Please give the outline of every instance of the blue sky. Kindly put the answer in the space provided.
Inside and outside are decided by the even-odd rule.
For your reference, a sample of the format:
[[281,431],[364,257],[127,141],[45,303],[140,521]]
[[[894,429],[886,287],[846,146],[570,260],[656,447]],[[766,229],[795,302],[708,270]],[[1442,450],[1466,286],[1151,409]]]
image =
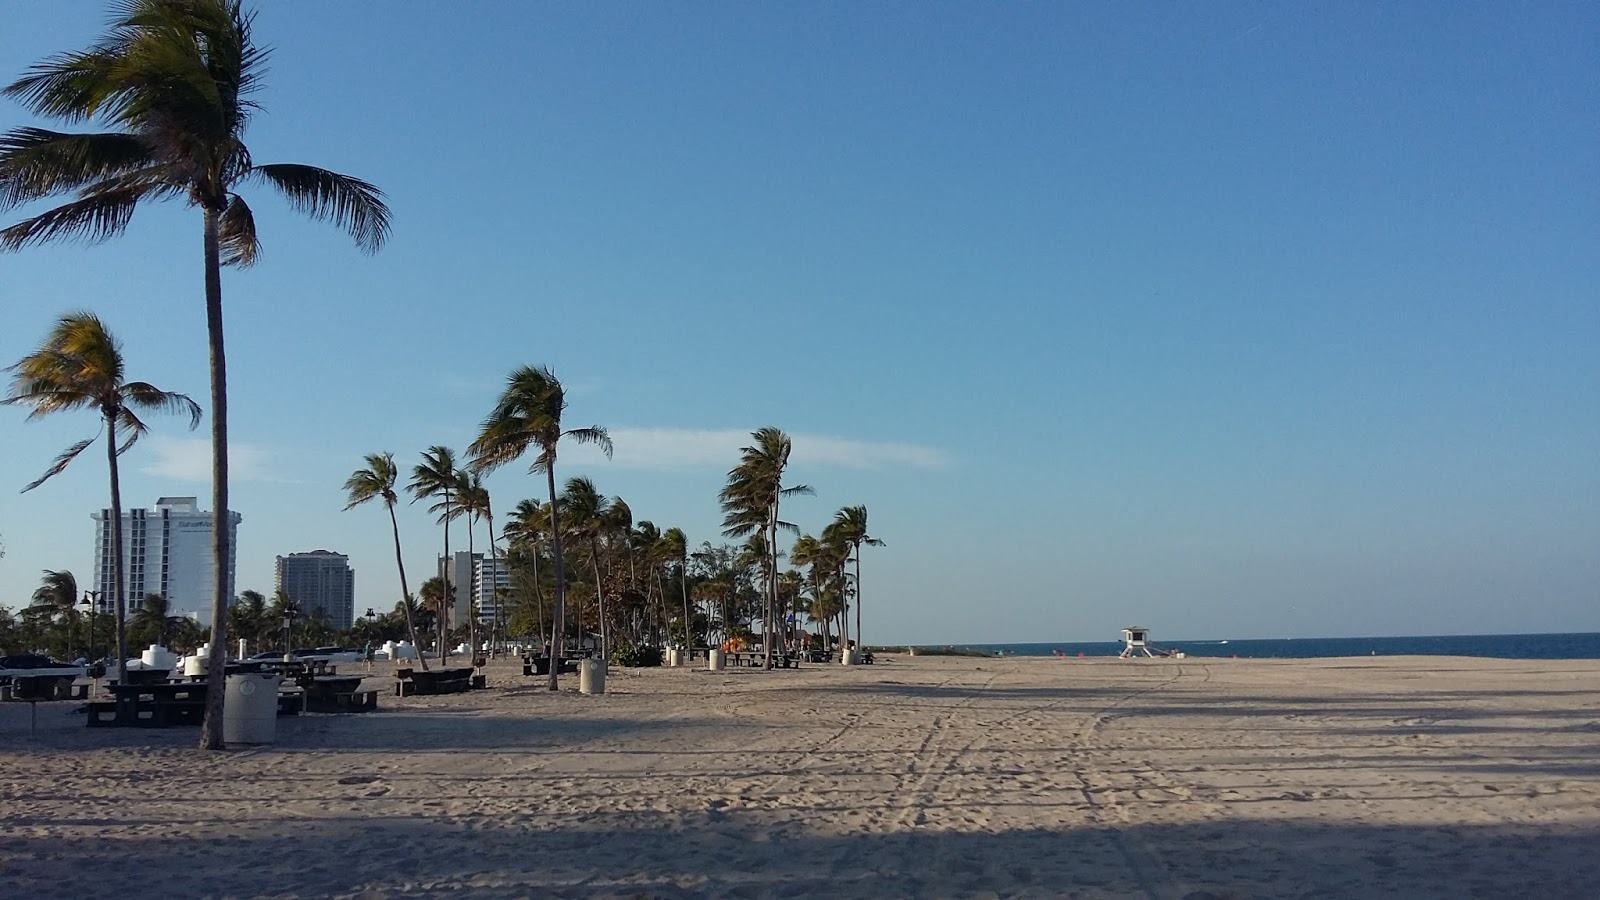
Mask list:
[[[310,162],[366,178],[385,189],[396,216],[392,243],[366,258],[330,226],[300,221],[263,190],[251,195],[266,252],[256,269],[225,273],[241,586],[270,591],[273,555],[326,547],[352,556],[360,608],[392,606],[399,592],[381,510],[342,511],[341,483],[367,452],[391,450],[409,467],[429,444],[464,448],[512,367],[548,363],[571,388],[570,422],[613,429],[616,460],[573,452],[558,475],[586,474],[645,519],[719,541],[716,493],[747,431],[770,423],[796,435],[794,478],[818,489],[788,510],[810,532],[842,505],[865,503],[883,540],[864,560],[866,640],[924,642],[1112,639],[1130,621],[1186,638],[1600,630],[1600,61],[1600,11],[1584,3],[1502,4],[575,4],[263,2],[257,38],[276,49],[250,142],[256,160]],[[67,309],[93,307],[124,340],[132,375],[205,399],[207,388],[198,214],[174,204],[142,211],[124,238],[99,246],[59,245],[0,257],[0,363],[19,359]],[[0,489],[0,600],[22,606],[44,568],[90,569],[93,511],[106,503],[103,458],[92,455],[30,495]],[[96,4],[19,0],[0,13],[0,76],[94,39],[106,15]],[[163,420],[125,459],[125,503],[148,506],[161,494],[208,494],[205,434]],[[0,409],[0,469],[18,489],[93,425],[92,416],[39,424]],[[401,510],[408,569],[428,569],[440,535],[418,507]],[[518,467],[489,479],[498,509],[543,489]],[[0,101],[0,128],[31,121]]]

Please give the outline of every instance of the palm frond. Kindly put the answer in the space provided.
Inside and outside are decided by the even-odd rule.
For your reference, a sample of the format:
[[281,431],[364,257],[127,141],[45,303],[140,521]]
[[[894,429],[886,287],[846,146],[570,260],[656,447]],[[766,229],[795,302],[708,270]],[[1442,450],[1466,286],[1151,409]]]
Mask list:
[[223,252],[222,265],[244,268],[254,265],[260,255],[260,245],[252,211],[241,196],[230,194],[228,204],[219,219],[219,242]]
[[119,456],[128,450],[148,431],[148,427],[138,417],[134,411],[126,407],[122,407],[117,411],[115,422],[117,432],[123,435],[121,444],[117,447],[116,452]]
[[60,454],[45,473],[22,489],[21,493],[26,493],[38,487],[48,480],[61,472],[84,450],[93,443],[97,436],[76,443]]
[[145,184],[116,187],[91,193],[83,198],[52,209],[0,231],[0,250],[13,250],[44,243],[58,237],[79,238],[91,243],[98,243],[121,234],[126,228],[138,203],[157,189],[157,185]]
[[606,429],[599,426],[592,426],[588,428],[568,430],[561,436],[570,438],[577,443],[594,445],[600,447],[608,459],[612,458],[614,450],[613,443]]
[[137,136],[117,133],[71,134],[24,126],[0,135],[0,211],[50,195],[75,190],[93,182],[139,170],[150,165],[152,158],[148,145]]
[[360,179],[316,167],[298,164],[268,164],[254,167],[253,172],[268,181],[285,195],[292,207],[316,220],[329,221],[348,232],[364,252],[371,253],[379,249],[387,238],[390,227],[390,211],[383,201],[383,194],[377,187]]
[[112,82],[109,76],[116,65],[115,55],[106,47],[97,47],[84,52],[58,54],[30,67],[25,75],[6,87],[3,93],[37,115],[67,121],[84,121],[94,117],[110,95]]
[[178,414],[188,414],[190,421],[189,426],[191,430],[198,427],[202,419],[203,412],[200,406],[186,394],[164,391],[146,382],[133,382],[122,385],[122,395],[125,403],[129,406],[165,413]]

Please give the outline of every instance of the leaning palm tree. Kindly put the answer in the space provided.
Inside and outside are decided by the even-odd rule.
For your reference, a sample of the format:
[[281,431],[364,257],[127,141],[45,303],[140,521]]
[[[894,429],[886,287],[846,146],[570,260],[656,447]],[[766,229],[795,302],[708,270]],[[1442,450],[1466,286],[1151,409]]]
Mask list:
[[[404,565],[395,509],[397,495],[395,488],[398,472],[392,452],[365,456],[366,467],[354,471],[344,485],[348,498],[345,511],[375,498],[382,498],[391,518],[397,566],[399,573],[403,598],[410,597]],[[408,635],[414,648],[420,648],[410,602],[403,604]],[[418,650],[422,670],[427,671],[427,664]]]
[[855,595],[856,628],[855,632],[858,645],[864,648],[861,629],[861,604],[860,549],[863,545],[870,546],[884,546],[884,542],[869,535],[867,528],[868,515],[866,505],[846,506],[838,511],[830,527],[834,529],[838,539],[850,547],[854,559],[855,567],[854,587]]
[[[268,51],[254,44],[251,13],[237,0],[121,0],[109,32],[86,51],[59,54],[37,64],[4,91],[35,114],[69,123],[98,122],[114,130],[101,133],[65,133],[32,127],[15,128],[0,137],[0,211],[46,197],[74,196],[67,202],[0,231],[0,250],[15,249],[64,237],[101,241],[123,233],[140,202],[180,198],[202,210],[205,302],[212,386],[213,508],[224,517],[228,508],[227,400],[221,276],[222,266],[250,266],[260,251],[253,212],[236,190],[248,183],[266,183],[281,192],[294,210],[344,228],[364,252],[375,252],[388,236],[390,214],[377,187],[356,178],[303,164],[255,164],[242,138],[252,114],[261,107],[250,96],[259,88]],[[230,552],[227,528],[213,528],[212,646],[225,647]],[[222,690],[208,693],[201,749],[222,749]],[[226,653],[212,654],[207,678],[221,684]]]
[[[444,528],[444,547],[439,576],[445,580],[445,605],[441,612],[441,636],[450,628],[449,605],[454,593],[449,581],[450,567],[450,522],[453,517],[453,497],[459,486],[459,477],[453,450],[436,444],[423,453],[422,463],[413,468],[413,477],[407,488],[413,495],[413,503],[424,498],[440,498],[428,511],[437,513]],[[447,659],[448,648],[445,641],[440,640],[439,657],[442,665]]]
[[40,586],[33,592],[32,599],[34,606],[49,606],[62,617],[66,630],[66,652],[68,660],[74,658],[72,651],[72,640],[79,594],[76,580],[72,572],[65,570],[48,570],[44,570]]
[[[564,570],[554,473],[559,442],[564,436],[578,443],[598,445],[609,458],[614,447],[604,428],[593,426],[588,428],[563,430],[561,418],[567,406],[563,387],[548,367],[524,367],[511,372],[505,389],[492,411],[482,424],[479,436],[468,448],[472,469],[485,473],[521,457],[533,446],[540,451],[530,467],[530,473],[543,473],[546,477],[549,500],[550,530],[555,566],[552,654],[557,655],[564,628]],[[552,657],[548,687],[553,691],[558,689],[558,666]]]
[[728,481],[719,496],[724,513],[723,534],[730,537],[743,537],[759,533],[765,541],[766,554],[764,579],[766,590],[763,643],[766,669],[772,668],[773,642],[778,604],[777,591],[777,533],[780,528],[793,531],[798,529],[778,517],[782,497],[815,493],[808,485],[783,487],[782,480],[792,449],[791,438],[778,428],[766,427],[752,433],[753,443],[741,449],[741,462],[728,473]]
[[[91,409],[101,415],[110,476],[112,554],[114,561],[112,570],[118,666],[127,659],[126,627],[127,607],[120,484],[118,460],[148,429],[136,412],[142,410],[189,413],[191,430],[199,425],[202,410],[187,395],[163,391],[145,382],[126,382],[121,345],[93,313],[79,312],[60,317],[42,346],[9,369],[17,374],[5,403],[32,407],[30,419],[70,410]],[[90,437],[67,448],[44,474],[22,489],[29,492],[66,468],[96,437]]]

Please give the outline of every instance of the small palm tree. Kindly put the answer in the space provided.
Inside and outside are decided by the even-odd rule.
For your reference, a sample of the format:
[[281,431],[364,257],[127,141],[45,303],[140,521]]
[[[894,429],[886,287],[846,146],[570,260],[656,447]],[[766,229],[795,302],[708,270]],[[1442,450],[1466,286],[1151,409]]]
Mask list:
[[[127,382],[121,346],[98,317],[85,311],[61,316],[41,346],[9,369],[17,374],[5,403],[32,407],[29,420],[64,411],[91,409],[101,416],[110,474],[112,555],[118,665],[128,658],[125,623],[127,617],[121,500],[118,460],[147,430],[137,411],[188,412],[191,430],[199,425],[201,408],[185,395],[163,391],[145,382]],[[61,454],[45,473],[22,489],[27,493],[62,471],[99,435],[75,443]]]
[[592,481],[585,477],[575,477],[567,480],[564,492],[558,500],[573,538],[586,538],[590,548],[591,566],[595,581],[600,652],[602,659],[607,657],[609,629],[601,575],[601,556],[599,537],[606,527],[611,501],[599,492]]
[[[428,509],[437,515],[444,528],[444,547],[440,578],[447,578],[449,573],[450,547],[450,522],[456,515],[453,510],[453,498],[459,486],[460,478],[453,451],[447,447],[435,444],[423,453],[422,462],[413,468],[413,477],[407,488],[413,495],[412,503],[425,498],[441,498]],[[453,595],[453,586],[445,582],[445,605],[440,609],[442,635],[450,626],[449,605]],[[447,659],[448,648],[442,640],[439,650],[441,664]]]
[[168,646],[169,637],[178,623],[183,617],[171,615],[170,603],[165,595],[158,593],[149,593],[144,597],[140,607],[133,615],[133,625],[143,633],[152,636],[153,642],[162,646]]
[[[0,211],[43,198],[73,195],[74,199],[0,231],[0,250],[15,249],[59,238],[107,239],[124,232],[136,207],[147,200],[180,199],[202,210],[206,316],[212,387],[213,507],[221,517],[229,510],[226,369],[222,311],[221,267],[253,265],[260,249],[252,211],[237,189],[255,181],[275,187],[297,211],[346,229],[364,252],[375,252],[388,236],[390,214],[377,187],[359,179],[301,164],[255,164],[243,139],[251,115],[261,107],[250,96],[259,88],[267,53],[253,42],[252,17],[239,0],[122,0],[109,32],[86,51],[60,54],[36,65],[4,91],[35,114],[74,123],[98,120],[115,131],[71,134],[30,127],[16,128],[0,136]],[[230,548],[226,528],[213,531],[212,645],[224,647]],[[209,692],[200,747],[222,750],[222,690]],[[221,684],[225,653],[212,654],[208,679]]]
[[792,442],[789,436],[777,428],[765,427],[752,433],[753,443],[741,449],[741,462],[728,473],[728,481],[719,496],[724,513],[723,532],[728,537],[743,537],[759,533],[763,538],[767,552],[765,580],[766,592],[763,644],[766,658],[764,668],[772,668],[773,641],[778,606],[777,587],[777,533],[780,528],[796,532],[795,526],[780,519],[779,508],[782,497],[815,493],[808,485],[784,487],[781,482],[792,451]]
[[855,563],[856,629],[856,639],[859,645],[865,647],[861,633],[861,606],[860,549],[863,545],[870,546],[884,546],[884,542],[869,535],[867,528],[868,515],[866,505],[846,506],[839,510],[830,526],[840,540],[851,548]]
[[547,528],[548,515],[544,506],[537,499],[523,499],[513,508],[502,531],[509,548],[522,552],[531,563],[533,588],[538,611],[538,621],[543,622],[544,599],[539,571],[539,561],[542,554],[541,548]]
[[[344,485],[348,500],[345,511],[374,499],[382,499],[391,518],[397,567],[399,571],[403,599],[410,597],[404,565],[395,509],[397,498],[395,486],[399,472],[392,453],[386,452],[379,454],[370,454],[365,457],[366,467],[354,471]],[[404,602],[405,619],[410,641],[414,648],[420,648],[410,602]],[[427,671],[427,663],[418,649],[418,655],[422,670]]]
[[692,649],[694,645],[693,636],[693,619],[690,613],[687,573],[688,550],[686,534],[682,529],[674,526],[667,529],[660,538],[660,551],[664,557],[677,563],[679,570],[680,591],[682,599],[684,623],[684,649]]
[[[564,630],[564,569],[554,473],[559,442],[564,437],[577,443],[597,445],[610,457],[614,446],[605,429],[597,427],[563,430],[562,416],[567,406],[563,387],[548,367],[535,368],[524,366],[511,373],[506,387],[495,407],[482,424],[479,436],[468,448],[472,469],[485,473],[520,458],[531,448],[537,447],[539,452],[529,472],[545,474],[550,507],[550,531],[555,561],[555,598],[553,615],[552,654],[557,653]],[[558,666],[551,660],[549,690],[558,690]]]
[[44,570],[40,587],[35,590],[32,596],[33,606],[48,606],[61,617],[66,629],[66,655],[69,660],[75,658],[72,652],[72,640],[79,594],[76,580],[72,572],[65,570]]
[[228,615],[230,619],[228,627],[229,634],[248,639],[252,645],[259,645],[267,623],[267,610],[265,597],[258,591],[246,590],[241,592],[239,601],[230,607]]

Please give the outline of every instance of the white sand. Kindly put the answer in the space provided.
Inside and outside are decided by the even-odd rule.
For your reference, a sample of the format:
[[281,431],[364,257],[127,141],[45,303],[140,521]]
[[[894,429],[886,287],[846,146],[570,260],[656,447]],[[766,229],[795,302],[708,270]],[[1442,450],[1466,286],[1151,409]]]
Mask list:
[[29,736],[26,703],[0,706],[0,893],[46,897],[351,896],[748,897],[1457,897],[1600,897],[1600,661],[1496,661],[1453,658],[1386,658],[1312,661],[884,658],[874,667],[777,672],[613,671],[606,696],[553,695],[509,665],[494,670],[489,691],[433,698],[382,698],[378,714],[280,719],[276,745],[210,756],[195,751],[196,729],[88,729],[67,703],[40,704],[38,735]]

